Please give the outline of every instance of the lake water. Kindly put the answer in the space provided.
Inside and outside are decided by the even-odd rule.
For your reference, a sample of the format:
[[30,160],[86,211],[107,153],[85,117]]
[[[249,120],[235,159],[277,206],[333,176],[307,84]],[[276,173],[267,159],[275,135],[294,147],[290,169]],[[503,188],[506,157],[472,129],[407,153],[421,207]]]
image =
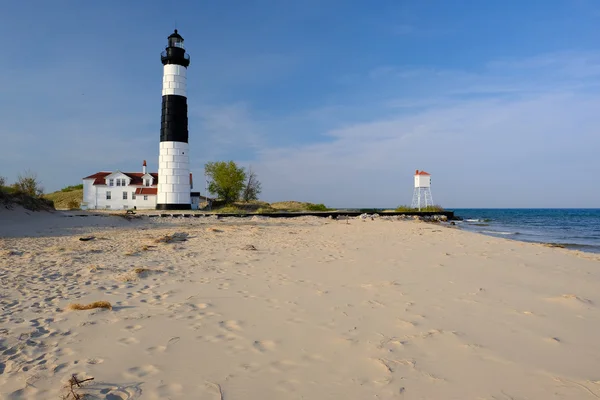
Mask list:
[[600,253],[600,209],[453,209],[455,216],[463,218],[463,221],[457,221],[456,224],[463,229],[494,236],[529,242],[560,244],[568,248],[591,252]]

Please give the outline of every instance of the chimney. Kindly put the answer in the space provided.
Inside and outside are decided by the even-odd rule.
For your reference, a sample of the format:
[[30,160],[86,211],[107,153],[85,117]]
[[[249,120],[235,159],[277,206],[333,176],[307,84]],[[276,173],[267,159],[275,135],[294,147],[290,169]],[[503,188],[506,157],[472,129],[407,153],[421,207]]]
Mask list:
[[147,173],[147,164],[145,159],[143,162],[143,167],[142,171],[144,175],[145,174]]

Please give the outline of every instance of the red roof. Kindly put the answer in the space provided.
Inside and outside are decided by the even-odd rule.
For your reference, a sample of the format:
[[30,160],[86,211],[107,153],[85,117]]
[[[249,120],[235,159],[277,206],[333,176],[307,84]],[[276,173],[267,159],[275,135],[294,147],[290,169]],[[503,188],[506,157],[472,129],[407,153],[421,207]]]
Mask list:
[[416,170],[415,175],[425,175],[429,176],[430,174],[424,171],[422,171]]
[[[99,172],[82,179],[94,179],[93,185],[105,185],[105,178],[114,172]],[[130,185],[143,185],[142,177],[144,176],[144,173],[138,172],[133,173],[129,172],[122,172],[126,175],[131,178]],[[154,179],[154,186],[158,183],[158,173],[149,173]]]
[[137,188],[135,192],[136,195],[157,195],[157,188],[147,187],[143,187],[141,188]]

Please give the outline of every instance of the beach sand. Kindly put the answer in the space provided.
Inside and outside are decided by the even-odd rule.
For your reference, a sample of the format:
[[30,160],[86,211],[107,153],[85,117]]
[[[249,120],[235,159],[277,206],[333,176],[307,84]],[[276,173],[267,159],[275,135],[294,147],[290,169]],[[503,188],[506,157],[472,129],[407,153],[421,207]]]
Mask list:
[[[96,399],[403,399],[600,399],[600,259],[595,255],[494,238],[412,220],[335,220],[306,217],[291,219],[147,218],[131,221],[118,217],[65,217],[69,213],[30,213],[0,210],[0,399],[57,399],[69,392],[64,388],[73,373],[80,379],[95,378],[75,390]],[[113,309],[69,310],[69,303],[86,303],[109,301]],[[178,231],[189,235],[186,241],[162,242],[158,240]],[[78,238],[91,235],[95,239],[81,242]]]

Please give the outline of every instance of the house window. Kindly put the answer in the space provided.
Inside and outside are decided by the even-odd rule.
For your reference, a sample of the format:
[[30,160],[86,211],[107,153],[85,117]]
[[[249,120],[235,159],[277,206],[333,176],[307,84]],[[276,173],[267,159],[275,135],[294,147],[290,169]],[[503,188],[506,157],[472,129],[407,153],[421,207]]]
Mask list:
[[116,179],[116,186],[121,186],[121,179]]
[[135,192],[132,192],[132,199],[135,200],[136,198]]
[[122,186],[126,186],[127,182],[126,183],[126,179],[122,179]]
[[111,200],[111,191],[107,191],[106,194],[106,198],[107,200]]
[[114,179],[109,179],[109,186],[114,186]]
[[148,200],[148,196],[146,195],[144,195],[143,198],[146,202]]
[[126,200],[127,200],[127,192],[125,191],[123,191],[123,199]]
[[144,182],[144,186],[150,186],[150,179],[145,179]]

